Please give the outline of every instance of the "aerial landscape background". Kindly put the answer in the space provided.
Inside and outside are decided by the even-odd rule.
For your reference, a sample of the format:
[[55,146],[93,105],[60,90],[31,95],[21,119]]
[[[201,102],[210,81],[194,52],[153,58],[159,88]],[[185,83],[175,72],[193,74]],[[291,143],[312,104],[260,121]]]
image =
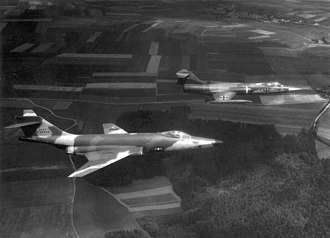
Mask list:
[[[82,134],[103,133],[102,124],[114,123],[130,133],[180,130],[196,136],[213,138],[225,142],[214,148],[130,157],[82,178],[66,178],[88,160],[83,156],[69,155],[55,147],[18,141],[21,130],[1,130],[0,153],[0,237],[234,237],[330,237],[330,164],[329,160],[330,130],[329,112],[330,60],[330,1],[283,0],[279,1],[227,1],[73,0],[67,1],[37,0],[7,0],[0,3],[1,59],[1,127],[13,124],[15,116],[22,115],[23,109],[33,109],[36,113],[60,128],[71,133]],[[177,83],[176,72],[181,69],[189,69],[205,81],[242,82],[278,82],[291,86],[305,88],[301,91],[278,94],[252,95],[236,95],[237,99],[252,100],[247,104],[234,103],[212,104],[207,102],[209,96],[184,93]]]

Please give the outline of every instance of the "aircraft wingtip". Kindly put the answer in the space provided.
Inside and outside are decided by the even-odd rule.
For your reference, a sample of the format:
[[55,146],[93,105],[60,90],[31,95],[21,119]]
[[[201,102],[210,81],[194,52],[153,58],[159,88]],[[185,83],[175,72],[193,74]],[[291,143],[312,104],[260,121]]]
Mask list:
[[77,177],[76,174],[76,172],[73,173],[68,176],[68,178],[72,178]]

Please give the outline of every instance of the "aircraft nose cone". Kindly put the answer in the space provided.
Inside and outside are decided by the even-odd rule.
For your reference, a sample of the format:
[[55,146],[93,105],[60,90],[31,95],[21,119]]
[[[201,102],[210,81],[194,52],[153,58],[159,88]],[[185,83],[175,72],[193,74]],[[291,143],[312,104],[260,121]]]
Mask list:
[[304,88],[294,87],[288,87],[288,91],[295,91],[304,90]]
[[208,138],[198,137],[194,137],[193,139],[193,143],[196,144],[194,145],[200,148],[204,148],[211,147],[218,145],[222,143],[222,141]]
[[223,141],[218,140],[214,140],[214,142],[212,144],[215,146],[217,146],[223,143]]

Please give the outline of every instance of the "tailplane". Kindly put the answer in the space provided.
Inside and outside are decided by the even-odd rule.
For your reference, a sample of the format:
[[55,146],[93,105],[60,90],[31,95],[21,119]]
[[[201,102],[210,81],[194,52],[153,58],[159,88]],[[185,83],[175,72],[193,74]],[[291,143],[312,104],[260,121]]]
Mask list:
[[201,80],[192,72],[186,69],[181,69],[181,70],[176,73],[176,74],[178,77],[178,79],[177,84],[184,85],[188,80],[192,80],[195,83],[203,84],[207,83]]
[[55,126],[36,114],[33,110],[28,109],[23,111],[23,116],[17,116],[16,119],[16,123],[7,127],[4,128],[6,129],[17,128],[21,127],[21,128],[23,132],[26,137],[32,137],[34,136],[39,137],[43,137],[58,136],[69,133],[67,133]]

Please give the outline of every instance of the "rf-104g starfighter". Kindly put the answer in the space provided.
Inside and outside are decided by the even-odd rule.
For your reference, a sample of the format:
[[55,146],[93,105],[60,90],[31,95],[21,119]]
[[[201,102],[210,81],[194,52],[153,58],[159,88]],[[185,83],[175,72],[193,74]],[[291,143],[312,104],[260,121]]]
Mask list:
[[154,133],[128,133],[114,124],[110,123],[103,125],[104,134],[89,134],[79,135],[66,132],[53,125],[35,113],[31,110],[24,110],[23,115],[16,117],[16,123],[5,128],[9,129],[21,127],[25,135],[18,138],[21,140],[29,142],[44,143],[54,145],[59,148],[65,149],[68,154],[74,154],[85,155],[89,161],[68,177],[81,177],[102,168],[131,155],[140,155],[151,152],[168,151],[209,147],[223,142],[213,139],[192,136],[186,133],[179,131],[169,131]]
[[238,102],[244,103],[249,102],[253,102],[249,100],[233,100],[232,98],[237,94],[258,94],[279,93],[283,93],[293,91],[304,90],[303,88],[293,87],[286,86],[277,82],[270,82],[250,83],[228,82],[208,82],[200,80],[194,73],[185,69],[182,69],[176,73],[178,80],[178,84],[182,85],[184,92],[201,94],[205,94],[212,95],[213,101],[212,99],[211,103]]

